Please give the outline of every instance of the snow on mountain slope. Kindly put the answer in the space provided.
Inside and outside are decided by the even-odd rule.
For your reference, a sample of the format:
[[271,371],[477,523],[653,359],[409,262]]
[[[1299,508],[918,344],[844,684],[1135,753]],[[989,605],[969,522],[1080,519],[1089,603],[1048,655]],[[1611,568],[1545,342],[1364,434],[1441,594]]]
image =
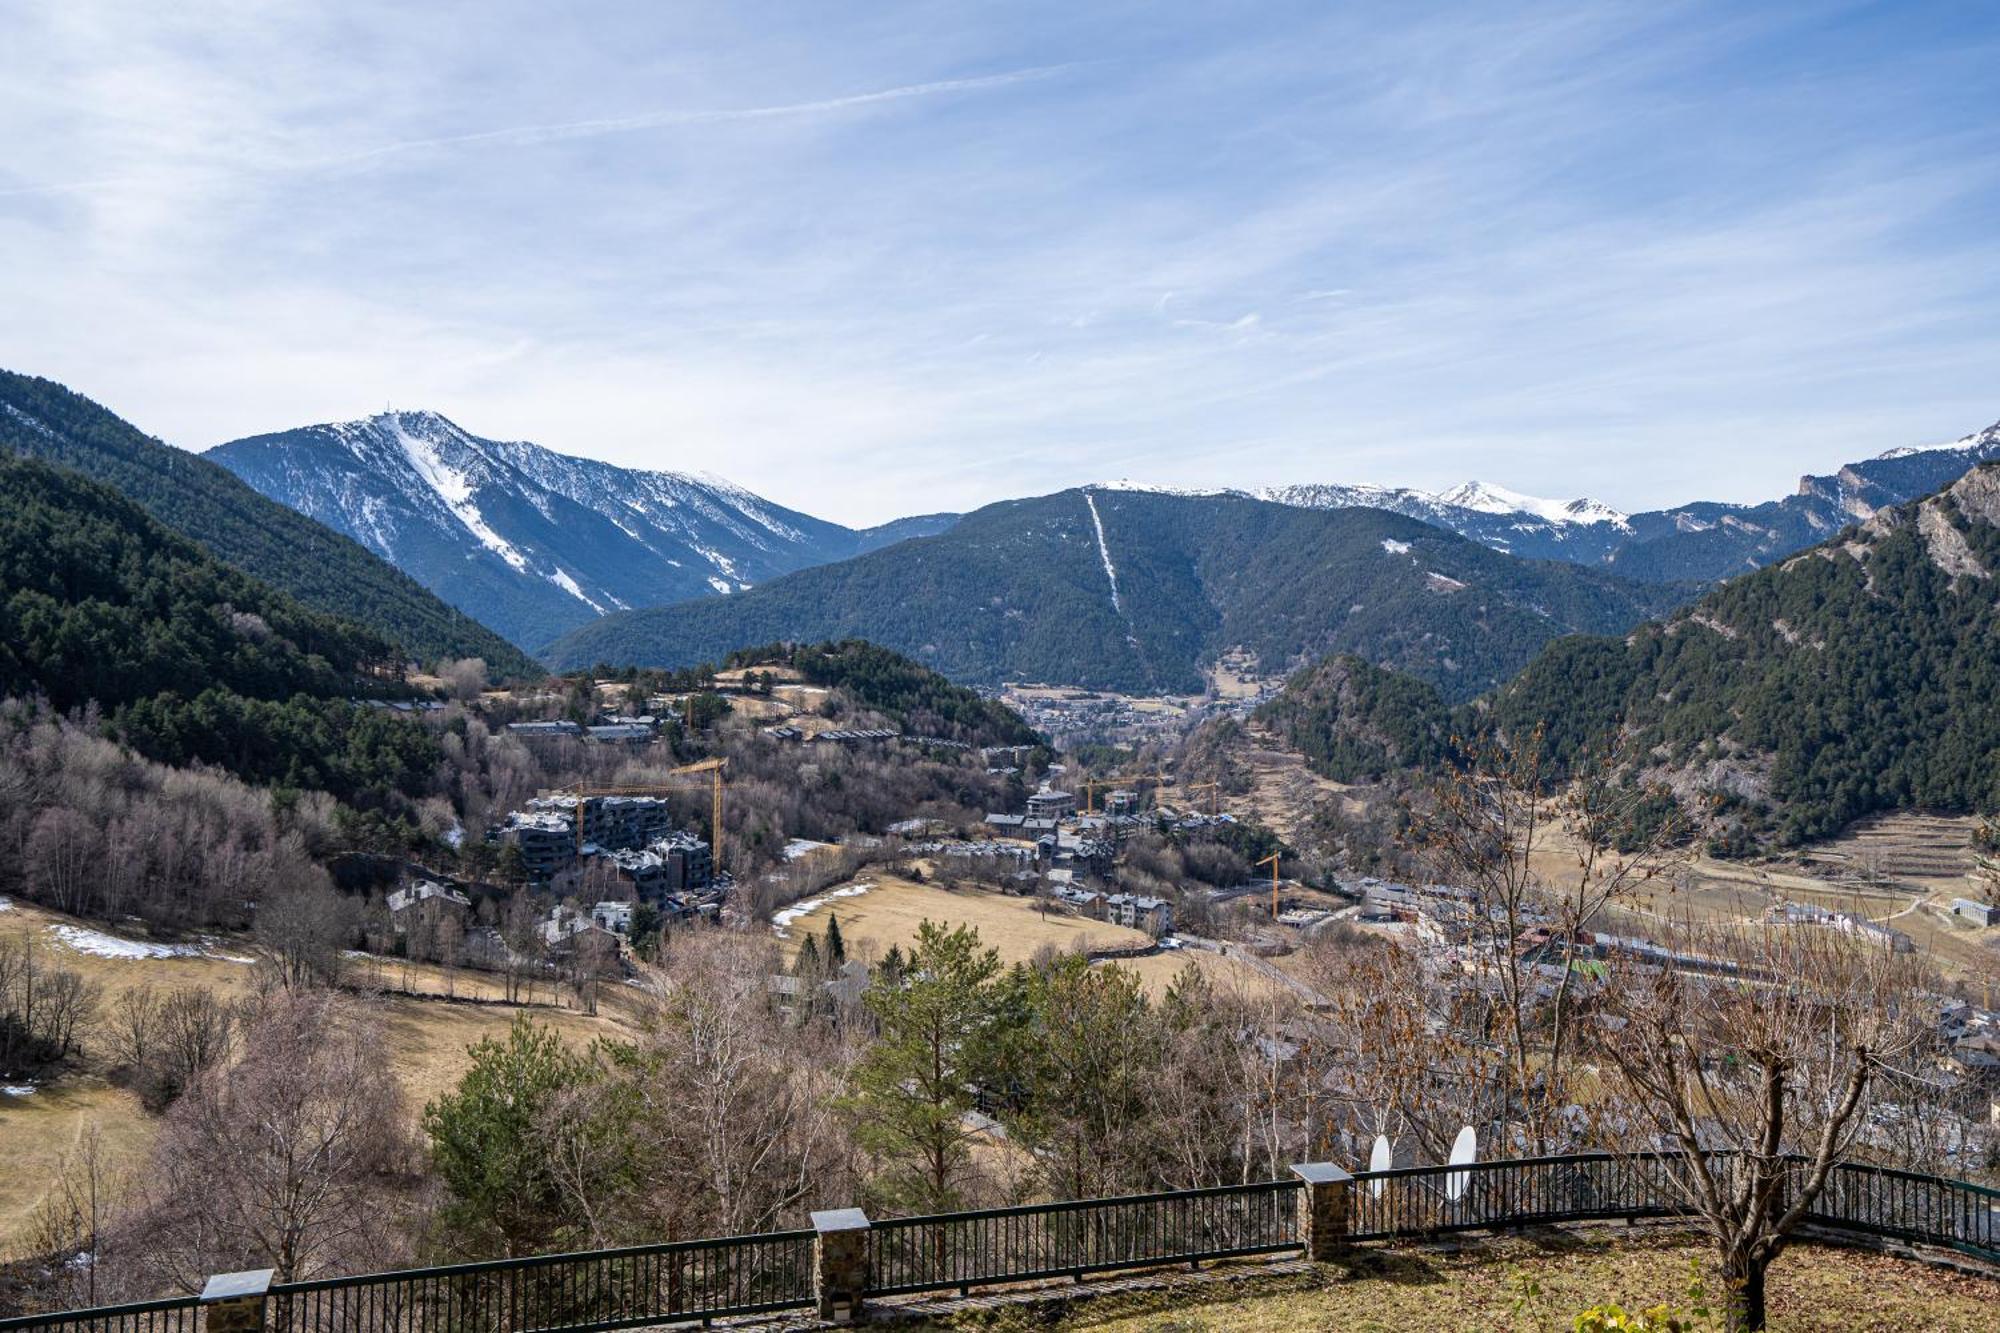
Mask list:
[[1269,488],[1259,497],[1306,508],[1364,507],[1386,509],[1442,527],[1493,548],[1524,557],[1606,565],[1629,577],[1649,581],[1713,581],[1778,560],[1884,508],[1922,497],[1953,481],[1979,462],[2000,457],[2000,423],[1946,445],[1890,450],[1874,458],[1842,466],[1832,475],[1803,477],[1795,494],[1755,505],[1700,501],[1665,510],[1625,514],[1590,499],[1562,501],[1533,497],[1488,482],[1474,482],[1440,493],[1356,485],[1308,484]]
[[1530,496],[1487,482],[1473,481],[1433,497],[1439,504],[1483,513],[1501,515],[1525,514],[1554,524],[1587,523],[1623,524],[1625,516],[1599,502],[1585,498],[1568,501],[1559,501]]
[[947,527],[955,516],[941,515],[860,532],[777,506],[717,477],[687,473],[641,471],[557,453],[533,443],[482,439],[434,412],[409,411],[243,439],[218,446],[207,455],[268,496],[350,535],[463,610],[531,650],[604,613],[738,591],[764,579]]

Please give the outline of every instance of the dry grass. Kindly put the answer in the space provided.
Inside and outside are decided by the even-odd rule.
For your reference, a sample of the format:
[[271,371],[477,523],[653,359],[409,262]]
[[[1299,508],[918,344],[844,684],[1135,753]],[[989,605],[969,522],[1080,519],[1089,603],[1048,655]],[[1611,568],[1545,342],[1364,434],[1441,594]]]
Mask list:
[[[1545,1242],[1487,1238],[1460,1252],[1372,1251],[1349,1269],[1070,1302],[1066,1307],[1016,1306],[959,1315],[947,1327],[997,1329],[1062,1327],[1120,1333],[1268,1333],[1295,1330],[1340,1330],[1344,1333],[1401,1333],[1405,1330],[1568,1330],[1577,1311],[1614,1299],[1629,1309],[1666,1301],[1685,1304],[1690,1262],[1707,1253],[1684,1236],[1645,1236],[1595,1241],[1557,1235]],[[1769,1293],[1772,1333],[1851,1333],[1920,1330],[1991,1333],[2000,1307],[2000,1282],[1863,1252],[1813,1247],[1784,1254],[1772,1270]],[[1539,1298],[1522,1298],[1523,1277],[1540,1286]]]
[[791,925],[789,947],[795,950],[804,932],[823,933],[828,914],[837,915],[846,947],[856,958],[877,959],[893,944],[909,949],[923,920],[975,927],[985,945],[996,949],[1005,963],[1030,960],[1044,946],[1063,951],[1141,946],[1151,942],[1143,932],[1051,910],[1044,917],[1035,899],[1011,896],[968,885],[947,888],[934,883],[920,884],[897,876],[865,873],[850,883],[871,885],[865,895],[833,899]]
[[[789,927],[788,951],[796,951],[805,933],[823,934],[829,913],[837,917],[849,955],[868,961],[878,960],[893,944],[909,950],[924,920],[975,927],[983,943],[997,950],[1004,964],[1027,961],[1046,946],[1058,951],[1122,949],[1152,943],[1144,932],[1053,910],[1043,914],[1036,899],[1007,895],[971,885],[948,887],[866,872],[849,883],[871,885],[864,895],[831,899]],[[1255,994],[1267,993],[1274,983],[1240,963],[1202,950],[1186,949],[1115,961],[1137,973],[1150,994],[1162,995],[1182,968],[1191,964],[1202,970],[1215,985]]]
[[1117,962],[1118,966],[1128,968],[1138,974],[1147,992],[1156,998],[1164,994],[1175,978],[1187,966],[1194,965],[1217,990],[1233,991],[1252,996],[1265,996],[1280,990],[1279,984],[1235,959],[1224,957],[1204,949],[1186,948]]
[[[10,1251],[45,1191],[64,1153],[94,1122],[116,1156],[136,1164],[151,1143],[155,1123],[132,1093],[105,1081],[101,1042],[87,1037],[84,1067],[23,1097],[0,1097],[0,1215],[0,1253]],[[426,1102],[453,1086],[469,1064],[468,1048],[483,1037],[503,1035],[520,1007],[464,1004],[391,995],[381,1000],[386,1055],[402,1083],[413,1120]],[[200,985],[229,1000],[248,997],[256,982],[254,966],[212,958],[107,958],[65,947],[48,928],[58,924],[84,924],[19,903],[0,914],[0,936],[28,936],[50,963],[77,971],[102,988],[106,1010],[123,991],[148,983],[161,990]],[[626,988],[606,986],[597,1017],[569,1010],[537,1007],[528,1011],[579,1044],[601,1036],[630,1035],[640,999]],[[447,990],[443,973],[434,967],[384,960],[377,965],[358,961],[354,980],[442,995]],[[498,979],[460,971],[451,982],[458,996],[498,997]],[[216,951],[242,957],[253,952],[246,940],[219,941]],[[544,982],[536,998],[553,999],[553,989]]]

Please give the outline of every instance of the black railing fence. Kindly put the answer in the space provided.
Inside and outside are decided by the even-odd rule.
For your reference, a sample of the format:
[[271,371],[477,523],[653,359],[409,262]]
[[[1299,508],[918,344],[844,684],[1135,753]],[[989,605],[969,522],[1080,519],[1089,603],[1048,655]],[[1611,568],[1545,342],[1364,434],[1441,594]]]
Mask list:
[[1350,1234],[1353,1239],[1386,1239],[1567,1221],[1602,1220],[1672,1215],[1685,1210],[1670,1170],[1670,1160],[1657,1155],[1580,1154],[1567,1156],[1475,1163],[1460,1167],[1414,1167],[1356,1174],[1351,1188]]
[[380,1274],[363,1278],[331,1278],[271,1287],[266,1327],[274,1333],[398,1333],[402,1330],[436,1330],[454,1333],[509,1333],[513,1330],[603,1330],[780,1310],[813,1303],[813,1231],[793,1231]]
[[0,1320],[0,1329],[48,1330],[52,1333],[202,1333],[205,1325],[200,1297],[186,1296],[165,1299],[57,1313],[26,1316]]
[[[289,1283],[270,1287],[255,1326],[276,1333],[583,1333],[810,1307],[821,1302],[818,1237],[804,1230]],[[1294,1180],[875,1221],[866,1226],[867,1295],[919,1292],[1252,1255],[1319,1250],[1318,1183]],[[1683,1162],[1674,1155],[1603,1153],[1331,1175],[1344,1240],[1414,1239],[1460,1231],[1565,1222],[1677,1216],[1688,1212],[1674,1174]],[[1806,1219],[1819,1235],[1881,1237],[1945,1248],[2000,1266],[2000,1190],[1940,1177],[1857,1164],[1836,1165]],[[180,1298],[0,1320],[0,1333],[224,1333],[199,1297]],[[1785,1189],[1795,1199],[1803,1168],[1792,1163]]]
[[870,1227],[872,1294],[894,1294],[1206,1259],[1297,1250],[1302,1244],[1297,1196],[1302,1182],[1291,1180],[1237,1186],[876,1221]]

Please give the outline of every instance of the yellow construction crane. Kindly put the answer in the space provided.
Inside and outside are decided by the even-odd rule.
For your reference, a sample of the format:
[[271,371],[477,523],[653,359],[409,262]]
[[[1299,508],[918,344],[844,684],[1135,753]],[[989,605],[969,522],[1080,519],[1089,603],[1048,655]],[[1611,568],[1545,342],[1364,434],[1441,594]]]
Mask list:
[[1279,895],[1280,875],[1279,869],[1280,853],[1274,852],[1272,855],[1255,863],[1258,868],[1267,864],[1271,866],[1272,874],[1271,899],[1271,917],[1274,924],[1278,918],[1280,907]]
[[608,786],[594,786],[580,782],[575,789],[574,825],[578,847],[583,846],[584,802],[592,797],[626,795],[662,796],[685,789],[691,781],[707,775],[711,786],[711,846],[719,867],[722,847],[726,757],[713,757],[669,770],[665,781],[657,783]]
[[1094,814],[1094,794],[1096,789],[1131,782],[1152,782],[1158,785],[1166,785],[1174,780],[1163,772],[1154,772],[1101,777],[1086,777],[1082,785],[1085,793],[1085,814]]

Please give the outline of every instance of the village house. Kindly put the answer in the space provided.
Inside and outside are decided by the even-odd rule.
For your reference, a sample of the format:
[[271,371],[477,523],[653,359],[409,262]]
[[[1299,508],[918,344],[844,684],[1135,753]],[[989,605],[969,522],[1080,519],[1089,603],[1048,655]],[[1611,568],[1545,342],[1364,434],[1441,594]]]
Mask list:
[[654,742],[657,733],[652,725],[638,722],[611,722],[589,726],[584,729],[584,736],[591,742],[602,744],[646,745]]
[[1050,896],[1076,914],[1102,920],[1104,916],[1104,894],[1096,890],[1078,887],[1059,882],[1052,890]]
[[1074,815],[1076,811],[1076,797],[1070,792],[1045,788],[1027,796],[1027,814],[1030,819],[1060,820]]
[[1121,893],[1116,893],[1104,898],[1104,919],[1112,923],[1142,930],[1156,937],[1170,933],[1173,928],[1173,909],[1170,903],[1161,898]]
[[600,928],[617,935],[630,937],[632,929],[635,904],[623,901],[604,900],[594,904],[590,913],[591,921]]
[[583,730],[580,724],[569,720],[533,721],[509,723],[506,728],[509,734],[525,741],[576,739],[581,737]]
[[465,894],[447,885],[429,880],[417,880],[388,894],[386,904],[394,932],[401,937],[413,929],[434,930],[448,917],[463,925],[471,910],[471,901]]
[[544,812],[515,812],[500,832],[501,839],[517,849],[524,872],[534,882],[546,884],[574,863],[577,851],[576,835],[571,821],[562,815]]

